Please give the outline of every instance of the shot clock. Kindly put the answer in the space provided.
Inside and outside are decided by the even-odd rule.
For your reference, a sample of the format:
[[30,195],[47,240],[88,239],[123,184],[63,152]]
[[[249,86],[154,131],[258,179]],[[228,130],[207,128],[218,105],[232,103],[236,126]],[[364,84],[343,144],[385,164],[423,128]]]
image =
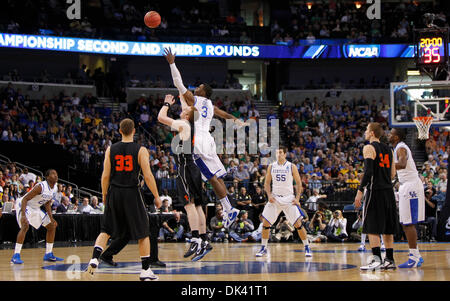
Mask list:
[[424,68],[428,71],[432,71],[438,68],[447,66],[448,62],[448,47],[449,39],[448,32],[449,34],[448,28],[435,28],[430,28],[417,30],[415,37],[415,47],[416,63],[418,68]]

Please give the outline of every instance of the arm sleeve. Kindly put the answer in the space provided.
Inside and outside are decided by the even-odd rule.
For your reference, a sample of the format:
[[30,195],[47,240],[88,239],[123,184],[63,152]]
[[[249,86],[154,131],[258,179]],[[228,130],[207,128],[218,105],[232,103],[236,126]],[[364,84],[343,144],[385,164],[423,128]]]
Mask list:
[[366,158],[364,161],[364,175],[361,183],[358,189],[359,190],[362,192],[364,192],[364,188],[368,185],[373,174],[373,170],[374,160],[369,158]]
[[171,64],[170,65],[171,73],[174,85],[178,90],[181,95],[184,95],[187,91],[187,90],[184,86],[183,82],[182,81],[181,75],[175,64],[175,63]]

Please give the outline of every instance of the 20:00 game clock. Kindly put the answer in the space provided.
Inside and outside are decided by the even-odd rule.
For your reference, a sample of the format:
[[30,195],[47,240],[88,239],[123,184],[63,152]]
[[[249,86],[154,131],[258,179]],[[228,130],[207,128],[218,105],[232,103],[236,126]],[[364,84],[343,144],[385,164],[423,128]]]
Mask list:
[[448,28],[428,28],[424,29],[418,30],[415,36],[415,47],[416,61],[417,67],[422,68],[432,69],[437,68],[440,66],[446,66],[448,62],[448,48],[449,38],[448,34],[449,32]]

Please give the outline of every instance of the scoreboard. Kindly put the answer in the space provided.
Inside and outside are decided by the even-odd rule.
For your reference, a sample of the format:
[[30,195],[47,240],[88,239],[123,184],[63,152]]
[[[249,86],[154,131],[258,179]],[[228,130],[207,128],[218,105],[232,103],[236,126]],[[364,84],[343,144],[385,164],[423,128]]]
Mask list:
[[449,54],[448,44],[449,42],[449,28],[435,28],[429,28],[416,30],[415,37],[415,54],[417,69],[431,73],[435,73],[438,69],[447,68],[449,60],[448,58]]

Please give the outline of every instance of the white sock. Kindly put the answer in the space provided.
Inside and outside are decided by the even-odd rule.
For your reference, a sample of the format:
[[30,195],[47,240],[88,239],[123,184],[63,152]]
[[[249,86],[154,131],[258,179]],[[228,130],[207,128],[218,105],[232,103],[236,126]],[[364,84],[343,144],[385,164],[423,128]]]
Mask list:
[[307,238],[306,240],[302,240],[303,243],[305,247],[308,246],[309,246],[309,242]]
[[262,239],[262,245],[267,248],[268,243],[268,239]]
[[383,237],[384,236],[380,235],[380,241],[382,246],[384,246],[384,242]]
[[420,253],[418,248],[414,249],[409,249],[410,255],[411,253],[414,257],[419,258],[421,257]]
[[22,248],[22,244],[16,243],[15,248],[15,254],[20,254]]
[[53,243],[46,243],[46,254],[51,253],[53,248]]
[[365,245],[366,239],[367,234],[361,234],[361,245]]
[[230,212],[233,208],[230,202],[229,201],[227,195],[226,197],[219,200],[222,205],[225,212]]

